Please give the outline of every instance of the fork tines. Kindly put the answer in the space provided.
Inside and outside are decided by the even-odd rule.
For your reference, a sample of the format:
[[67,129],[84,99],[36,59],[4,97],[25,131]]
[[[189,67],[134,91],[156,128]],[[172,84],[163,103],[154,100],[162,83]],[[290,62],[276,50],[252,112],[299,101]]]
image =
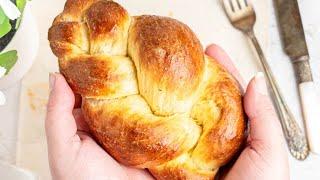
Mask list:
[[242,18],[242,17],[252,13],[253,9],[252,5],[246,0],[222,0],[223,4],[224,7],[227,14],[231,21],[234,21]]

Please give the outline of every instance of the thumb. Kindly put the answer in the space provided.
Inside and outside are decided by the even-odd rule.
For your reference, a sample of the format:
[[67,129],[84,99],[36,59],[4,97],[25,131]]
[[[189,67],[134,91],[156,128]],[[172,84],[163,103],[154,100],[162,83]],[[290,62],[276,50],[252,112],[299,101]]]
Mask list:
[[283,145],[283,136],[280,123],[273,107],[273,105],[268,95],[268,91],[265,80],[264,75],[260,72],[249,84],[246,93],[244,97],[244,105],[247,116],[248,115],[250,122],[250,129],[249,142],[252,148],[259,148],[263,147],[263,150],[279,150],[279,148],[283,148],[282,143]]
[[236,162],[224,179],[258,179],[268,180],[270,179],[285,180],[289,179],[288,162],[287,156],[283,142],[283,137],[280,124],[269,97],[264,77],[262,73],[258,73],[256,77],[249,83],[244,98],[244,107],[249,119],[250,129],[247,146],[242,152]]
[[54,144],[56,146],[62,145],[69,141],[76,133],[77,129],[75,120],[72,113],[75,101],[73,92],[62,75],[57,73],[53,74],[50,74],[49,80],[50,82],[50,93],[49,100],[47,108],[47,115],[45,123],[46,135],[47,135],[48,145]]

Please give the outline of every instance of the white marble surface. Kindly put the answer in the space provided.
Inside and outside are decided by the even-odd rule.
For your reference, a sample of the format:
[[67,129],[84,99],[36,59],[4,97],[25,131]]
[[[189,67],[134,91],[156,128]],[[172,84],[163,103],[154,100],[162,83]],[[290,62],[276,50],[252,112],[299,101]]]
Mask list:
[[15,146],[17,139],[15,138],[17,133],[17,123],[19,108],[20,85],[20,82],[18,82],[18,83],[7,89],[2,92],[6,95],[6,105],[4,106],[0,106],[0,157],[0,161],[5,161],[9,163],[15,163]]
[[[269,61],[276,76],[276,78],[287,101],[292,111],[302,126],[302,121],[297,91],[297,87],[295,83],[294,75],[291,64],[287,56],[282,51],[274,15],[274,12],[272,11],[270,30],[271,43]],[[8,103],[4,106],[0,108],[0,160],[6,161],[14,164],[15,144],[16,139],[7,137],[15,137],[16,133],[16,123],[18,116],[19,108],[18,110],[20,85],[19,83],[4,91],[7,96]],[[320,5],[320,1],[312,0],[300,0],[300,6],[310,52],[313,74],[318,87],[320,86],[320,53],[319,49],[320,45],[320,13],[319,9]],[[291,179],[296,180],[306,179],[311,180],[315,179],[320,179],[320,156],[310,155],[307,160],[301,162],[297,161],[290,157],[290,165]]]

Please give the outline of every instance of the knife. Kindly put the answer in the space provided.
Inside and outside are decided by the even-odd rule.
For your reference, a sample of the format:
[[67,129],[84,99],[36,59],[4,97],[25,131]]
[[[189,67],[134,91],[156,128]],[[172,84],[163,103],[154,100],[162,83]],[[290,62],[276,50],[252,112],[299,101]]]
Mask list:
[[308,49],[306,41],[298,4],[297,0],[275,0],[275,7],[277,10],[278,20],[280,28],[280,33],[282,37],[283,46],[284,50],[291,60],[294,68],[299,89],[300,97],[300,102],[302,109],[305,127],[307,134],[309,146],[311,151],[320,155],[320,101],[317,96],[310,66]]

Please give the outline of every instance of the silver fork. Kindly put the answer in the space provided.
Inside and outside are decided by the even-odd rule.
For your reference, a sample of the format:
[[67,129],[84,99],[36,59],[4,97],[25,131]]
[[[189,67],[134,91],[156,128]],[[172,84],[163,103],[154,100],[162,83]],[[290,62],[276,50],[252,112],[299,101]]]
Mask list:
[[283,98],[280,92],[277,84],[260,45],[254,33],[253,29],[256,19],[256,15],[253,6],[246,0],[221,0],[224,7],[226,13],[233,26],[241,31],[249,37],[255,47],[259,57],[260,62],[267,80],[267,83],[271,89],[270,94],[272,95],[274,104],[277,110],[280,121],[287,144],[292,156],[299,160],[305,160],[309,153],[309,149],[307,141],[305,136],[302,131],[299,127]]

